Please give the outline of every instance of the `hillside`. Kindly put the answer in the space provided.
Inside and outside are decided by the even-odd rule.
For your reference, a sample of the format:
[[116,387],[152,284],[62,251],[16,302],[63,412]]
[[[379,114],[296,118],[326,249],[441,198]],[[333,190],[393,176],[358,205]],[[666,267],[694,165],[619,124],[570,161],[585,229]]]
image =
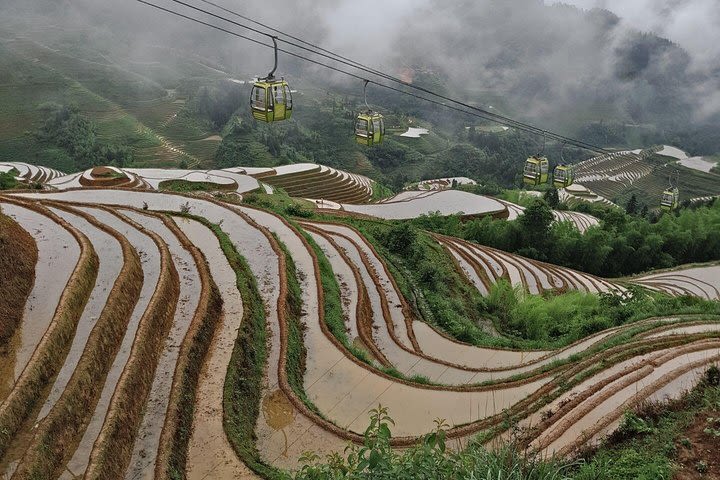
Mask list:
[[[720,53],[709,7],[701,0],[643,5],[644,25],[656,25],[668,38],[636,29],[630,6],[601,2],[628,15],[539,0],[288,1],[158,0],[5,0],[0,17],[0,477],[4,480],[191,480],[228,479],[305,480],[689,480],[720,479],[720,86]],[[664,197],[668,188],[678,188],[678,203]]]
[[[16,349],[12,339],[3,354],[13,366],[0,409],[2,467],[20,478],[39,472],[109,473],[118,479],[154,467],[157,472],[185,471],[190,478],[253,471],[264,476],[278,476],[276,468],[295,468],[302,453],[310,447],[319,454],[342,451],[348,441],[360,442],[372,409],[380,402],[394,418],[392,446],[410,445],[433,428],[432,418],[446,418],[446,437],[465,446],[482,434],[484,444],[508,435],[508,414],[526,433],[528,451],[566,454],[616,429],[627,407],[658,396],[676,397],[720,357],[716,302],[720,297],[716,262],[631,279],[607,280],[447,237],[404,233],[401,226],[359,218],[316,215],[291,218],[245,204],[227,203],[213,197],[97,188],[0,196],[3,211],[33,237],[38,249],[35,285],[25,309],[40,310],[17,331],[27,348]],[[506,282],[535,295],[545,290],[547,302],[578,301],[598,317],[592,327],[574,312],[570,331],[555,322],[538,329],[505,308],[520,308],[522,295],[503,307],[498,298]],[[613,324],[612,315],[625,315],[613,302],[631,295],[635,321]],[[225,410],[229,422],[211,421],[206,409]],[[31,436],[23,433],[27,419],[40,426]],[[217,468],[202,458],[210,454],[221,462]],[[48,262],[53,265],[54,276],[41,275]],[[61,244],[68,248],[59,264],[56,255]],[[234,387],[224,394],[222,378]],[[485,313],[471,311],[486,302]],[[89,382],[102,384],[102,389],[88,388]],[[655,293],[640,293],[640,284]]]
[[602,197],[620,205],[625,205],[632,195],[642,199],[645,205],[659,205],[664,190],[671,182],[676,183],[681,193],[681,201],[690,201],[697,198],[720,195],[720,175],[689,168],[679,163],[680,157],[687,158],[685,153],[677,149],[659,147],[653,150],[632,152],[620,152],[582,162],[576,166],[576,182]]
[[[504,188],[518,186],[523,160],[543,149],[553,163],[585,161],[591,156],[582,150],[529,136],[521,131],[477,119],[467,118],[390,95],[382,89],[371,92],[371,101],[385,112],[389,135],[384,144],[365,150],[353,142],[351,132],[354,115],[362,105],[361,91],[348,85],[329,86],[311,74],[291,74],[297,111],[287,125],[264,126],[252,121],[248,112],[249,80],[257,74],[255,68],[232,68],[223,63],[221,51],[213,57],[201,41],[195,50],[159,40],[138,52],[119,48],[126,36],[112,28],[63,30],[41,15],[27,25],[9,17],[0,23],[0,61],[4,67],[0,85],[0,124],[0,161],[23,161],[72,173],[109,162],[121,167],[147,168],[166,167],[195,168],[265,167],[312,162],[370,177],[397,190],[417,181],[450,176],[469,176],[479,182],[497,184]],[[694,134],[676,129],[659,129],[645,122],[640,136],[623,115],[599,113],[587,116],[563,131],[606,147],[647,148],[655,144],[673,142],[693,155],[715,155],[720,149],[706,127]],[[418,85],[446,90],[451,84],[435,69],[418,69],[414,78]],[[502,93],[483,91],[499,113],[524,116],[523,112],[504,104]],[[666,172],[660,169],[655,177],[636,191],[656,195],[652,190]],[[429,132],[416,138],[402,135],[412,128],[424,128]],[[708,189],[698,188],[691,196],[709,196]],[[85,153],[85,143],[92,143],[92,154]],[[580,115],[577,109],[567,109],[568,116]],[[58,111],[71,113],[57,121]],[[620,201],[636,192],[623,192]],[[522,87],[511,96],[523,96]],[[684,184],[694,189],[694,181]],[[659,50],[675,48],[665,45]]]

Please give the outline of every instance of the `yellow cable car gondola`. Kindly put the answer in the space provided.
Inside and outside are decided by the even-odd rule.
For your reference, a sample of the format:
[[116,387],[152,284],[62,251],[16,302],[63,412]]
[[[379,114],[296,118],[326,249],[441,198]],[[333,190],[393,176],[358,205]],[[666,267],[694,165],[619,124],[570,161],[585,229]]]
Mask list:
[[277,41],[276,37],[273,37],[275,61],[273,70],[269,73],[267,77],[259,80],[254,85],[251,94],[250,102],[252,115],[256,120],[270,123],[285,120],[291,118],[293,103],[291,90],[287,82],[282,78],[279,80],[275,79],[274,74],[277,68],[278,53]]
[[553,185],[558,189],[567,187],[573,184],[574,180],[574,170],[572,166],[568,165],[559,165],[555,167],[553,177]]
[[538,186],[548,183],[548,179],[549,163],[547,158],[536,155],[528,158],[526,161],[524,169],[523,178],[524,183],[531,186]]
[[661,209],[667,211],[672,211],[678,208],[679,204],[679,191],[678,187],[679,181],[679,172],[676,171],[676,180],[675,185],[673,185],[671,176],[669,176],[669,184],[668,188],[664,190],[661,200]]
[[355,136],[357,143],[367,146],[373,146],[382,143],[385,135],[385,127],[383,115],[377,112],[373,112],[367,102],[367,86],[369,81],[365,79],[364,88],[364,92],[365,104],[367,108],[366,112],[361,112],[357,117],[355,125]]
[[661,208],[666,211],[672,211],[676,209],[679,205],[679,191],[677,187],[673,187],[665,190],[662,197],[661,202]]

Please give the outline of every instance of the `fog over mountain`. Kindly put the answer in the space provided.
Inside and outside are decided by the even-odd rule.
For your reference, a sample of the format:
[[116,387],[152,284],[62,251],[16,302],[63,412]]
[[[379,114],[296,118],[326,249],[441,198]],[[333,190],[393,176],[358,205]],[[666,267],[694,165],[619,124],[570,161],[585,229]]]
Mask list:
[[[423,81],[423,75],[443,84],[454,95],[485,106],[498,101],[512,114],[556,124],[571,124],[577,121],[613,119],[629,123],[650,123],[676,126],[688,123],[716,123],[720,115],[720,42],[711,36],[718,36],[718,4],[713,0],[665,0],[661,1],[573,0],[574,6],[538,0],[468,0],[453,2],[434,0],[411,0],[355,2],[348,0],[285,0],[277,2],[217,0],[219,4],[379,68],[418,77],[413,81]],[[90,0],[66,0],[59,2],[26,0],[13,2],[23,13],[32,10],[65,29],[88,29],[92,39],[102,43],[104,33],[110,32],[115,40],[107,43],[107,48],[137,59],[145,58],[148,49],[159,44],[209,57],[233,73],[264,74],[272,62],[266,49],[158,11],[134,1]],[[267,39],[169,0],[153,0],[160,5],[262,40]],[[281,57],[283,70],[292,74],[318,75],[319,80],[348,81],[299,61]],[[189,0],[192,4],[227,15],[198,0]]]
[[588,9],[597,8],[606,9],[615,13],[628,25],[641,30],[655,33],[678,43],[692,55],[694,68],[703,70],[720,62],[720,31],[716,28],[720,21],[720,2],[713,0],[635,0],[631,1],[619,0],[565,0],[566,3]]

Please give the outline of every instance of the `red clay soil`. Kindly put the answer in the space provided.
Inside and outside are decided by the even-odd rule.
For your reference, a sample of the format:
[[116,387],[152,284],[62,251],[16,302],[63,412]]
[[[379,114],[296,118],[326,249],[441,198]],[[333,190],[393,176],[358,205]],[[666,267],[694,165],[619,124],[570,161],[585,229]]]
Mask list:
[[[699,413],[692,424],[682,433],[678,436],[679,440],[676,444],[677,456],[675,460],[678,467],[674,480],[720,480],[720,437],[704,432],[708,427],[720,431],[720,422],[709,423],[708,419],[720,419],[720,409],[703,411]],[[699,470],[702,461],[707,469],[703,474]],[[690,443],[689,448],[682,444],[688,444],[682,439],[688,439]]]
[[0,272],[4,273],[0,278],[0,320],[0,349],[7,339],[11,337],[22,320],[25,304],[34,284],[35,274],[35,266],[37,262],[38,252],[34,241],[30,234],[9,217],[0,213]]

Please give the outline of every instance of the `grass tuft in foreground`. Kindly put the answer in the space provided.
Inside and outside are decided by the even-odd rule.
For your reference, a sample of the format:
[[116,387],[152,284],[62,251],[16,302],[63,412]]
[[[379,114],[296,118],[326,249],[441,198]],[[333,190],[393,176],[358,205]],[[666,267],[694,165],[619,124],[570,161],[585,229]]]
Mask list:
[[445,431],[447,426],[443,420],[436,420],[436,429],[423,437],[416,446],[403,451],[395,451],[390,447],[391,429],[394,424],[386,408],[379,406],[371,412],[370,423],[364,434],[363,444],[349,446],[344,457],[336,453],[323,459],[312,453],[305,454],[302,459],[305,465],[293,476],[294,480],[345,479],[405,480],[418,479],[477,479],[510,480],[552,480],[569,479],[574,465],[551,461],[543,461],[519,452],[510,445],[492,453],[480,446],[472,445],[468,449],[458,452],[449,449]]

